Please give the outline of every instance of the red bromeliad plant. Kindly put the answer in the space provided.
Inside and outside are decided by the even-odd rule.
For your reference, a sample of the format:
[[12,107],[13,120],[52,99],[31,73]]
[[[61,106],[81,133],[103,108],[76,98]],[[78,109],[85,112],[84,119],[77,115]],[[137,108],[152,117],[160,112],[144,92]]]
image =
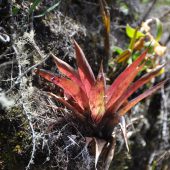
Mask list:
[[[54,97],[55,100],[59,101],[69,108],[77,119],[85,124],[92,127],[92,132],[96,145],[96,155],[95,166],[97,165],[98,159],[104,147],[108,149],[107,153],[105,157],[105,169],[109,169],[108,168],[113,157],[114,151],[115,141],[113,135],[114,129],[116,125],[120,124],[126,143],[127,145],[126,136],[126,128],[124,119],[124,115],[135,105],[140,101],[150,95],[156,91],[164,85],[165,81],[163,81],[154,86],[130,101],[127,99],[142,86],[148,82],[159,73],[163,66],[163,65],[160,66],[138,79],[137,81],[133,82],[135,78],[139,72],[143,67],[145,63],[145,59],[147,54],[147,50],[142,53],[138,58],[121,73],[110,86],[106,86],[105,76],[103,72],[102,65],[96,79],[94,74],[82,50],[76,42],[74,41],[78,70],[73,69],[70,65],[58,58],[53,55],[54,60],[60,72],[65,75],[65,77],[57,76],[44,70],[40,69],[36,69],[36,73],[47,80],[62,88],[66,94],[70,96],[72,100],[68,100],[64,98],[58,96],[52,93],[49,93],[50,96]],[[93,139],[91,138],[87,138],[87,143]]]

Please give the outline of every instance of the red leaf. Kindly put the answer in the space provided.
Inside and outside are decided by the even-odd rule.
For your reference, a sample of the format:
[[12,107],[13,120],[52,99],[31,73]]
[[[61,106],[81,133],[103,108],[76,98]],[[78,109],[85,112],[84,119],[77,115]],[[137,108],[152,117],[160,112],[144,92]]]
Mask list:
[[[114,98],[114,94],[117,90],[117,89],[120,85],[123,86],[120,84],[124,84],[124,81],[126,81],[126,78],[129,77],[130,74],[138,67],[145,57],[147,53],[147,49],[142,55],[141,53],[141,57],[140,55],[137,60],[136,60],[121,73],[116,79],[113,83],[108,89],[106,93],[107,99],[108,102],[113,96]],[[121,95],[117,96],[114,100],[115,100]]]
[[48,95],[49,95],[55,99],[55,100],[60,102],[66,106],[66,107],[72,111],[74,111],[72,112],[76,115],[75,116],[82,120],[86,119],[85,118],[79,111],[78,113],[78,110],[67,102],[68,101],[64,100],[64,98],[58,96],[52,93],[48,93]]
[[129,87],[124,93],[116,102],[114,108],[112,108],[111,112],[113,113],[117,111],[124,102],[137,90],[142,86],[148,82],[157,75],[164,66],[165,65],[162,65],[158,67],[147,74],[146,74],[143,76]]
[[54,55],[53,53],[52,56],[57,67],[58,67],[59,71],[65,75],[70,79],[74,81],[76,83],[85,91],[84,87],[80,79],[78,72],[73,69],[75,68],[73,68],[68,64]]
[[95,85],[93,85],[89,94],[89,103],[91,112],[91,116],[94,122],[99,123],[102,118],[105,112],[105,79],[102,66],[101,67],[101,68]]
[[95,83],[95,78],[92,70],[87,60],[86,59],[84,54],[82,50],[78,44],[77,45],[76,41],[74,41],[76,56],[76,57],[78,68],[80,78],[85,87],[87,94],[88,97],[89,95],[89,93],[91,88]]
[[117,84],[117,87],[115,87],[111,98],[107,104],[107,108],[108,112],[112,113],[111,112],[111,110],[115,107],[115,103],[119,98],[126,90],[130,84],[131,82],[132,84],[132,82],[140,70],[142,69],[143,65],[142,63],[142,65],[136,68],[135,66],[127,76],[125,71],[126,78],[125,76],[124,79],[121,80],[120,84],[115,83]]
[[71,96],[73,97],[73,98],[83,110],[88,107],[88,100],[86,95],[82,89],[75,83],[71,80],[68,79],[64,77],[55,76],[52,74],[44,70],[38,70],[37,68],[36,73],[38,74],[42,77],[51,82],[62,88],[63,88],[63,90]]
[[168,80],[165,80],[159,83],[153,87],[149,89],[134,99],[128,102],[123,108],[118,111],[118,114],[121,116],[125,115],[130,109],[143,99],[149,96],[155,92],[163,86],[167,81]]

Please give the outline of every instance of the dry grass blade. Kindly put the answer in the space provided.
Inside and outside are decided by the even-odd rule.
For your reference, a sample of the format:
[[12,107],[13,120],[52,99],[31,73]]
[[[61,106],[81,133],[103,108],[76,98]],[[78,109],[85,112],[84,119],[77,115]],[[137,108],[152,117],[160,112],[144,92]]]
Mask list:
[[105,26],[105,29],[107,33],[110,33],[110,14],[108,9],[107,8],[107,4],[105,0],[99,0],[101,12],[102,17],[104,26]]
[[106,141],[101,139],[95,138],[94,138],[96,146],[96,150],[95,161],[95,169],[97,166],[98,160],[101,153],[106,143]]
[[103,23],[104,27],[104,51],[105,53],[103,57],[104,70],[106,73],[108,66],[108,61],[111,55],[110,43],[110,39],[109,35],[110,31],[110,12],[109,12],[107,4],[105,0],[99,0],[100,5],[100,9]]
[[112,161],[112,160],[114,156],[114,154],[116,142],[113,136],[109,146],[105,161],[104,166],[104,170],[108,170]]
[[125,142],[127,150],[129,153],[129,149],[127,135],[126,128],[126,124],[124,116],[123,115],[120,119],[120,123],[119,124],[122,131],[122,132]]
[[131,57],[132,51],[131,49],[128,49],[124,51],[116,58],[116,62],[120,63],[124,61],[128,61],[126,60],[129,59],[130,55]]
[[91,137],[85,137],[86,142],[85,140],[86,146],[86,147],[92,142],[93,138]]

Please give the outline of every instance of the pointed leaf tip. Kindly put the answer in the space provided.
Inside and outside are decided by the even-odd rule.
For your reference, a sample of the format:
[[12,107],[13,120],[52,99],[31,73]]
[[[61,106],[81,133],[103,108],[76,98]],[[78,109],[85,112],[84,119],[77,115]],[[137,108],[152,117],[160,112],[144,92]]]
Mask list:
[[95,138],[94,138],[96,145],[96,149],[95,162],[95,167],[96,169],[97,165],[99,159],[99,155],[100,156],[103,149],[106,143],[106,141],[101,139]]
[[75,48],[76,56],[76,60],[77,62],[79,75],[81,80],[84,85],[88,96],[89,96],[89,93],[91,88],[95,83],[95,77],[93,72],[84,54],[82,50],[75,40],[73,40]]
[[157,67],[150,72],[144,75],[139,79],[135,82],[129,86],[129,87],[116,102],[115,105],[114,110],[112,110],[112,112],[116,112],[127,99],[136,91],[145,84],[149,82],[152,78],[156,77],[157,75],[160,71],[165,65],[164,63],[163,65],[161,65]]
[[63,104],[69,109],[74,112],[72,113],[76,115],[75,116],[82,120],[85,120],[84,114],[83,116],[75,107],[71,105],[63,98],[56,95],[52,93],[48,92],[47,94],[52,97],[57,101],[58,101]]
[[143,93],[141,94],[137,97],[128,102],[125,106],[118,111],[118,113],[120,116],[124,116],[129,110],[139,102],[145,98],[151,95],[163,86],[168,80],[165,80],[161,82],[147,90]]
[[[116,103],[123,94],[127,89],[133,81],[136,76],[141,69],[143,68],[144,64],[143,64],[138,67],[133,67],[133,65],[129,66],[131,68],[128,70],[129,69],[125,69],[125,70],[116,80],[113,84],[114,85],[112,91],[112,96],[108,102],[107,105],[107,109],[111,114],[111,110],[112,110],[116,107]],[[131,71],[130,73],[129,71],[130,69]]]
[[[130,76],[129,75],[133,75],[134,74],[134,70],[136,70],[138,66],[141,64],[141,62],[144,60],[145,57],[145,58],[148,50],[146,50],[130,65],[116,79],[108,89],[106,93],[106,96],[107,96],[107,101],[109,104],[108,105],[109,105],[109,107],[118,99],[118,97],[120,97],[120,95],[122,94],[117,92],[118,87],[120,87],[120,89],[122,89],[121,91],[123,92],[123,87],[124,87],[125,90],[131,82],[130,82]],[[127,80],[129,79],[129,83],[127,84]],[[117,93],[118,95],[115,96],[114,94]],[[111,102],[112,99],[112,104],[110,103],[109,102]],[[133,81],[133,79],[131,79],[131,81]],[[123,87],[120,87],[120,86],[123,86]],[[125,87],[125,85],[127,86]],[[136,74],[137,75],[137,73]],[[123,85],[123,84],[125,84]],[[125,82],[126,82],[126,83]]]
[[83,85],[80,79],[78,72],[72,67],[67,63],[57,57],[52,53],[51,54],[57,67],[61,73],[65,75],[70,79],[76,83],[81,87],[84,92],[85,92],[84,86]]
[[54,75],[53,74],[42,69],[38,69],[37,74],[38,74],[42,77],[51,82],[60,87],[68,94],[73,97],[73,98],[78,104],[82,110],[83,110],[88,107],[88,102],[87,97],[83,90],[74,82],[71,80],[64,77],[62,77]]

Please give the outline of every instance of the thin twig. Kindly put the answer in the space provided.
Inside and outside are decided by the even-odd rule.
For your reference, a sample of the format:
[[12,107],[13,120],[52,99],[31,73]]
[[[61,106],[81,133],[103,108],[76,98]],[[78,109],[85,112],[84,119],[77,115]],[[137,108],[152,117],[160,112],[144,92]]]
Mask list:
[[26,168],[26,170],[30,169],[30,165],[33,164],[34,160],[34,156],[36,151],[36,134],[34,130],[33,124],[32,123],[32,119],[29,112],[28,112],[24,103],[22,104],[23,108],[23,109],[29,123],[30,129],[31,129],[32,137],[32,148],[31,157],[28,164]]
[[92,2],[84,0],[80,1],[85,4],[96,6],[99,6],[99,4]]
[[0,59],[2,59],[5,55],[6,57],[6,54],[10,51],[12,47],[11,46],[7,48],[4,53],[0,55]]
[[40,65],[49,58],[49,55],[46,57],[40,62],[30,67],[25,71],[19,75],[19,76],[12,86],[10,87],[11,88],[4,93],[7,94],[10,92],[11,92],[11,89],[12,91],[14,87],[19,83],[20,83],[20,81],[23,77],[24,76],[28,73],[35,68]]
[[8,65],[13,64],[17,62],[16,60],[12,61],[5,62],[1,64],[0,65],[0,69],[7,66]]
[[165,90],[163,86],[161,90],[162,98],[161,108],[162,116],[162,136],[163,144],[165,145],[164,148],[167,144],[168,146],[169,135],[168,120],[168,104],[167,106],[168,96],[169,96],[167,92],[167,94],[165,94]]
[[152,10],[157,1],[158,0],[153,0],[148,8],[144,14],[139,20],[137,23],[137,25],[141,25],[142,22],[145,21],[148,16]]
[[158,18],[161,20],[163,20],[165,18],[170,14],[170,10],[168,10],[168,11],[164,13],[161,17]]

